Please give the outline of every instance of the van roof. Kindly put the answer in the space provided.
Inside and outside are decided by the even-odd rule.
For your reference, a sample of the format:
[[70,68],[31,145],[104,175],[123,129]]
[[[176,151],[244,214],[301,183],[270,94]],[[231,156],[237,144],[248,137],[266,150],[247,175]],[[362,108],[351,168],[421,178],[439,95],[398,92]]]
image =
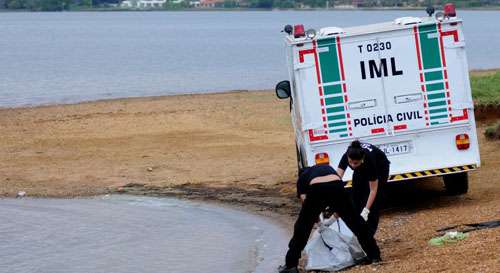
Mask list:
[[[402,17],[402,18],[398,18],[393,21],[364,25],[341,28],[344,32],[337,36],[343,37],[347,37],[356,36],[375,33],[386,32],[397,30],[412,28],[413,26],[418,25],[440,22],[437,20],[433,17]],[[288,35],[286,40],[291,44],[302,43],[306,42],[311,41],[311,39],[305,38],[299,38],[295,39],[292,35]],[[409,24],[399,23],[395,23],[399,19],[405,19],[403,18],[419,19],[422,21],[416,24],[416,23]],[[456,17],[442,21],[441,21],[442,24],[447,24],[452,23],[461,22],[462,20]],[[316,39],[323,39],[336,36],[338,35],[326,36],[319,36],[319,31],[318,29]]]

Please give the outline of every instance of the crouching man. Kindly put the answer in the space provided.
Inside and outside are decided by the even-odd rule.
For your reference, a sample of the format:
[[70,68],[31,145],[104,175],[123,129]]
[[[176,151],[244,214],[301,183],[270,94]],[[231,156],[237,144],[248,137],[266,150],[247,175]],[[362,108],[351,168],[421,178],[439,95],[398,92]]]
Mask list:
[[337,213],[356,236],[361,246],[367,255],[366,264],[371,263],[375,263],[380,261],[380,251],[375,240],[369,231],[367,224],[359,214],[355,212],[344,188],[344,184],[335,170],[328,164],[319,164],[305,169],[298,179],[297,184],[297,195],[302,201],[302,207],[294,226],[294,232],[289,244],[285,265],[279,268],[279,273],[298,273],[298,264],[302,251],[306,245],[312,229],[320,214],[326,210]]

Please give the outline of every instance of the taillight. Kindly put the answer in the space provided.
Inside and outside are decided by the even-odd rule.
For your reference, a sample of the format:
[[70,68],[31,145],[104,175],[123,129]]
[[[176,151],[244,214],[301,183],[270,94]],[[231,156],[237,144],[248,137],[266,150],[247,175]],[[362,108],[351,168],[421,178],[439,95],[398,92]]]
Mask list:
[[455,5],[452,3],[448,3],[444,5],[444,9],[443,7],[445,17],[456,17],[456,12]]
[[470,146],[470,142],[468,134],[458,134],[460,135],[456,135],[456,143],[457,149],[462,150],[468,149]]
[[329,158],[328,153],[319,153],[315,155],[315,160],[316,164],[328,164],[329,162]]
[[302,24],[299,24],[294,26],[294,30],[293,33],[295,38],[303,37],[305,36],[305,32],[304,27]]

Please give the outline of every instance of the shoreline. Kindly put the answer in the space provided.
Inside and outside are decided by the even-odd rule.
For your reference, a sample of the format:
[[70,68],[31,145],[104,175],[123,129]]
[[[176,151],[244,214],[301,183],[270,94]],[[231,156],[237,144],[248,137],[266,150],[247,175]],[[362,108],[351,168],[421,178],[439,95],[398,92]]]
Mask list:
[[[59,106],[82,105],[95,103],[118,102],[124,100],[149,100],[147,99],[156,100],[161,100],[170,97],[190,96],[211,95],[224,94],[239,93],[262,92],[275,92],[271,89],[232,89],[230,90],[220,90],[198,93],[193,92],[189,93],[178,93],[162,95],[146,96],[127,97],[123,97],[100,99],[95,99],[85,100],[74,102],[64,103],[58,102],[42,104],[32,104],[16,106],[0,106],[0,110],[27,109],[43,108]],[[500,72],[500,68],[490,68],[488,69],[474,69],[469,71],[470,75],[475,75],[479,76],[484,75],[488,75],[493,73]],[[487,109],[489,105],[485,105]],[[483,106],[479,105],[478,108]]]
[[224,207],[235,209],[263,217],[267,218],[287,231],[291,235],[293,224],[300,209],[300,203],[294,194],[279,194],[280,186],[262,187],[258,187],[257,189],[247,190],[239,188],[232,188],[228,187],[222,188],[212,188],[201,185],[185,184],[170,187],[170,186],[163,187],[153,186],[137,183],[131,183],[110,191],[110,194],[120,194],[138,196],[177,198],[177,199],[208,203]]
[[[130,9],[115,7],[112,8],[86,8],[57,11],[32,11],[28,9],[0,9],[0,13],[21,12],[25,12],[29,13],[34,12],[40,12],[44,13],[49,12],[187,12],[245,12],[264,11],[262,12],[271,11],[273,12],[278,11],[331,11],[418,11],[420,10],[425,12],[426,7],[361,7],[357,8],[353,7],[327,8],[185,8],[163,9]],[[485,6],[483,7],[469,7],[465,8],[463,7],[457,8],[457,11],[500,11],[500,6]],[[439,10],[440,6],[435,9]]]
[[165,99],[171,97],[192,96],[207,95],[212,95],[234,93],[264,92],[269,92],[273,90],[269,89],[230,89],[232,90],[227,90],[211,91],[199,93],[178,93],[161,95],[145,96],[119,97],[115,98],[93,99],[65,103],[59,102],[48,103],[42,104],[31,104],[16,106],[0,106],[0,110],[29,109],[42,108],[62,106],[81,105],[99,103],[109,103],[122,101],[127,100],[133,101],[134,100],[160,100]]
[[[65,106],[81,106],[97,104],[116,103],[123,103],[137,101],[135,102],[155,101],[159,101],[167,99],[171,97],[181,97],[204,96],[228,94],[260,93],[261,92],[274,94],[274,90],[229,90],[227,91],[218,91],[203,93],[177,94],[152,96],[136,97],[113,98],[109,99],[101,99],[84,101],[67,103],[60,103],[36,105],[26,105],[11,107],[0,107],[0,111],[7,110],[32,110]],[[500,105],[474,103],[474,110],[476,121],[480,121],[494,119],[500,110]]]

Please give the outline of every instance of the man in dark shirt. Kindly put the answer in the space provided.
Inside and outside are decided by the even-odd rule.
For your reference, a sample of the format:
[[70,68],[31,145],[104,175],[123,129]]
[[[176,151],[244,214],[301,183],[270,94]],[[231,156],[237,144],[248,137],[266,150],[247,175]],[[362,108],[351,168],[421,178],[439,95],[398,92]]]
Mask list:
[[289,244],[289,249],[286,255],[286,264],[279,269],[279,273],[298,273],[298,263],[311,231],[321,212],[327,211],[337,213],[351,230],[356,235],[361,246],[368,256],[367,263],[377,262],[380,261],[380,251],[374,239],[370,234],[367,223],[354,210],[344,188],[344,184],[333,168],[328,164],[320,164],[305,169],[300,175],[297,181],[297,195],[302,201],[302,207],[297,220],[294,226],[294,232]]
[[373,237],[378,227],[379,217],[379,207],[382,189],[389,177],[389,169],[390,163],[383,151],[373,145],[366,143],[362,143],[354,140],[342,157],[338,166],[337,173],[342,177],[348,166],[353,169],[352,186],[352,196],[356,212],[362,216],[364,220],[368,222]]

